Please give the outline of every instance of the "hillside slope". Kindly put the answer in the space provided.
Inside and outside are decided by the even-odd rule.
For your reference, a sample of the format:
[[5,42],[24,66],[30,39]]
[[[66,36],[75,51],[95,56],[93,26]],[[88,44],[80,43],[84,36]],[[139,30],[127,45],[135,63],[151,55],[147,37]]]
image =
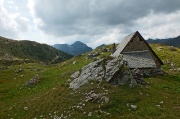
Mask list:
[[38,42],[23,40],[25,41],[19,41],[8,39],[9,38],[0,37],[0,58],[2,58],[4,60],[8,60],[13,59],[11,60],[23,59],[27,59],[31,61],[39,62],[50,63],[54,63],[62,61],[68,59],[72,57],[71,55],[58,50],[48,45],[44,44],[36,43]]
[[[0,113],[0,118],[21,118],[19,119],[45,118],[51,119],[56,118],[79,118],[77,119],[99,118],[103,119],[106,118],[110,119],[123,118],[136,118],[141,119],[148,118],[146,119],[155,118],[168,118],[178,119],[180,116],[180,100],[179,102],[180,94],[180,72],[172,68],[171,64],[174,64],[176,68],[180,68],[180,49],[173,50],[169,49],[169,46],[155,45],[150,45],[165,64],[162,68],[166,75],[158,75],[145,78],[145,79],[148,84],[145,86],[138,86],[132,89],[127,86],[116,86],[108,84],[105,82],[92,81],[76,90],[69,89],[69,85],[66,83],[69,78],[75,71],[79,71],[85,65],[93,61],[93,59],[87,59],[88,54],[81,55],[55,65],[47,66],[35,63],[29,64],[11,66],[6,70],[0,70],[0,106],[1,104]],[[39,76],[39,81],[36,85],[28,87],[23,84],[28,81],[38,74]],[[95,58],[101,58],[110,55],[110,52],[101,52],[101,49],[96,49],[92,52],[99,52],[100,55]],[[88,95],[91,95],[102,96],[93,100],[89,100]],[[112,46],[104,46],[109,48]],[[16,72],[22,69],[21,72]]]
[[79,41],[77,41],[71,45],[65,44],[56,44],[52,46],[59,50],[69,53],[75,56],[81,54],[83,54],[87,52],[92,50],[92,48],[87,46],[87,45]]

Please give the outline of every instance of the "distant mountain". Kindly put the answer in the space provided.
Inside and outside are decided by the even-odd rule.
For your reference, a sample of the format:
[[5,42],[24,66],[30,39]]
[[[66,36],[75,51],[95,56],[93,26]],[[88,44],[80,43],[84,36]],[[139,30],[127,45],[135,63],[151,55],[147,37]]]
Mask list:
[[69,53],[75,56],[81,54],[83,54],[87,52],[92,50],[92,48],[87,46],[87,45],[79,41],[74,42],[72,45],[64,44],[56,44],[52,46],[59,50],[61,50],[65,52]]
[[46,44],[42,44],[32,41],[22,40],[24,41],[19,41],[6,38],[0,36],[0,59],[7,60],[13,59],[11,60],[20,59],[24,59],[37,62],[51,63],[55,63],[68,59],[72,57],[72,55],[68,54],[58,50],[53,47]]
[[180,47],[180,36],[174,38],[160,39],[148,39],[147,41],[148,43],[157,44],[163,44],[176,47]]

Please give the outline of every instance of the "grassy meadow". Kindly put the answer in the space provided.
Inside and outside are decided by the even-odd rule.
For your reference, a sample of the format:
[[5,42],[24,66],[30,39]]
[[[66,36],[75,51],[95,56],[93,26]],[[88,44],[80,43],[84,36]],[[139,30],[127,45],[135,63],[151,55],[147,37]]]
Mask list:
[[[107,82],[102,82],[92,81],[87,84],[76,90],[69,89],[69,85],[65,83],[74,72],[79,70],[85,65],[93,61],[90,59],[86,59],[88,53],[86,54],[77,56],[71,59],[57,64],[51,65],[46,65],[38,63],[32,63],[17,65],[12,65],[5,69],[0,69],[0,118],[5,119],[11,119],[9,118],[18,119],[52,119],[50,118],[59,119],[61,118],[74,119],[94,118],[107,119],[111,118],[114,119],[124,118],[141,119],[147,118],[146,119],[156,118],[165,119],[163,118],[172,119],[180,119],[180,71],[173,69],[171,65],[177,69],[180,68],[180,49],[172,50],[168,46],[160,45],[150,45],[153,49],[162,60],[165,64],[162,68],[166,75],[159,75],[147,77],[145,79],[148,84],[145,86],[137,86],[134,88],[129,88],[129,86],[116,86],[105,83]],[[97,101],[86,101],[86,94],[92,91],[97,94],[101,94],[109,99],[107,102],[103,100]],[[28,87],[24,85],[26,81],[30,80],[35,74],[39,74],[41,76],[40,80],[38,84],[34,86]],[[100,58],[104,55],[109,55],[109,52],[101,52]],[[131,104],[138,107],[135,109],[131,108]],[[171,64],[167,62],[170,60]],[[97,48],[96,51],[100,51]]]

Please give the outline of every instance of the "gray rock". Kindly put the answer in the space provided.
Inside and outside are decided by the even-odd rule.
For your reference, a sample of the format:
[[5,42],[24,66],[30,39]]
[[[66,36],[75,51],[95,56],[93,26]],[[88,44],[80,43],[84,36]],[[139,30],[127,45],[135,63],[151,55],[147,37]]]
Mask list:
[[[75,78],[70,84],[70,88],[76,89],[80,87],[82,85],[86,83],[90,80],[94,79],[95,80],[102,80],[103,75],[104,77],[103,67],[102,69],[101,64],[102,60],[98,60],[98,61],[93,62],[85,66],[81,69],[81,75],[80,73],[79,77]],[[73,75],[75,75],[76,71],[75,73]],[[70,76],[72,77],[74,76]]]
[[24,110],[27,111],[28,109],[28,107],[24,107]]
[[89,111],[88,116],[92,116],[92,112],[90,112]]
[[108,103],[109,102],[109,98],[107,96],[103,96],[102,99],[104,99],[105,103]]
[[73,79],[71,83],[70,84],[70,88],[75,89],[79,88],[80,86],[85,84],[90,80],[96,80],[100,81],[105,80],[110,83],[112,84],[121,85],[128,84],[131,86],[129,87],[134,87],[136,85],[136,81],[133,78],[130,70],[128,67],[127,62],[123,61],[121,56],[120,58],[117,58],[110,60],[101,59],[88,64],[82,68],[80,72],[75,72],[72,76],[71,74],[71,79]]
[[102,98],[102,94],[93,92],[92,91],[88,93],[87,92],[85,99],[86,97],[85,101],[88,102],[88,101],[97,102]]
[[71,64],[76,64],[78,62],[75,61]]
[[39,83],[39,80],[34,78],[30,79],[29,81],[25,82],[26,87],[27,86],[31,86],[35,85]]
[[99,54],[99,52],[90,52],[92,53],[88,54],[87,59],[94,58],[92,57],[97,57]]
[[25,82],[25,86],[30,86],[37,85],[40,81],[40,80],[42,77],[38,74],[35,75],[35,76],[28,81]]
[[80,72],[79,71],[75,72],[74,74],[72,74],[70,78],[73,79],[77,78],[79,76]]
[[15,71],[15,73],[19,73],[24,71],[24,69],[19,69]]
[[137,106],[135,105],[131,105],[132,110],[133,109],[137,109]]

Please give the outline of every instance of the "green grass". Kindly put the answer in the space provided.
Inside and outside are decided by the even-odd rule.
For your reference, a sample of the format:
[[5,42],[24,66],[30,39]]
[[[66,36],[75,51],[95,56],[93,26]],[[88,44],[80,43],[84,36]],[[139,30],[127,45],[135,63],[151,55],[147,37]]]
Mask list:
[[[18,118],[22,119],[27,118],[27,119],[38,118],[36,119],[59,117],[63,114],[63,117],[81,119],[88,118],[99,118],[104,119],[115,118],[113,119],[122,118],[131,118],[135,119],[154,118],[169,118],[176,119],[180,118],[180,75],[178,71],[172,71],[168,63],[163,66],[163,69],[167,74],[163,76],[153,76],[144,79],[148,82],[148,85],[143,87],[139,86],[131,89],[129,86],[115,86],[108,84],[105,82],[100,83],[96,81],[91,81],[87,84],[76,90],[69,89],[69,85],[65,83],[68,79],[72,73],[81,69],[85,65],[92,61],[94,59],[86,59],[87,54],[84,55],[78,56],[64,62],[58,64],[52,65],[46,65],[34,63],[25,64],[21,65],[15,65],[11,66],[6,70],[0,70],[0,117],[9,119],[10,118],[18,119]],[[152,45],[153,48],[158,55],[163,61],[169,59],[178,67],[180,67],[180,61],[178,60],[180,56],[178,53],[180,50],[176,51],[170,51],[167,46],[161,46],[166,50],[162,51],[158,51],[157,48],[160,45]],[[101,93],[105,96],[109,97],[109,101],[110,102],[106,103],[102,101],[98,102],[98,101],[93,102],[91,101],[85,102],[86,96],[85,94],[90,92],[92,90],[96,93]],[[43,77],[40,79],[40,83],[32,87],[27,87],[23,84],[37,74],[39,74]],[[97,57],[109,56],[110,52],[104,52],[104,54]],[[127,105],[136,105],[137,109],[133,110]],[[19,69],[23,69],[25,70],[19,73],[14,73]],[[88,117],[88,112],[92,112],[92,116]],[[72,63],[76,60],[76,64]],[[23,109],[27,107],[27,110]],[[100,52],[97,48],[96,50]],[[78,106],[83,108],[76,107]]]
[[[46,44],[42,44],[32,41],[28,41],[26,40],[22,41],[18,41],[6,38],[0,36],[0,65],[4,65],[8,66],[14,64],[22,64],[22,62],[42,62],[46,64],[54,64],[58,62],[66,60],[72,58],[73,56],[69,54],[58,50]],[[15,60],[17,61],[14,61]]]

